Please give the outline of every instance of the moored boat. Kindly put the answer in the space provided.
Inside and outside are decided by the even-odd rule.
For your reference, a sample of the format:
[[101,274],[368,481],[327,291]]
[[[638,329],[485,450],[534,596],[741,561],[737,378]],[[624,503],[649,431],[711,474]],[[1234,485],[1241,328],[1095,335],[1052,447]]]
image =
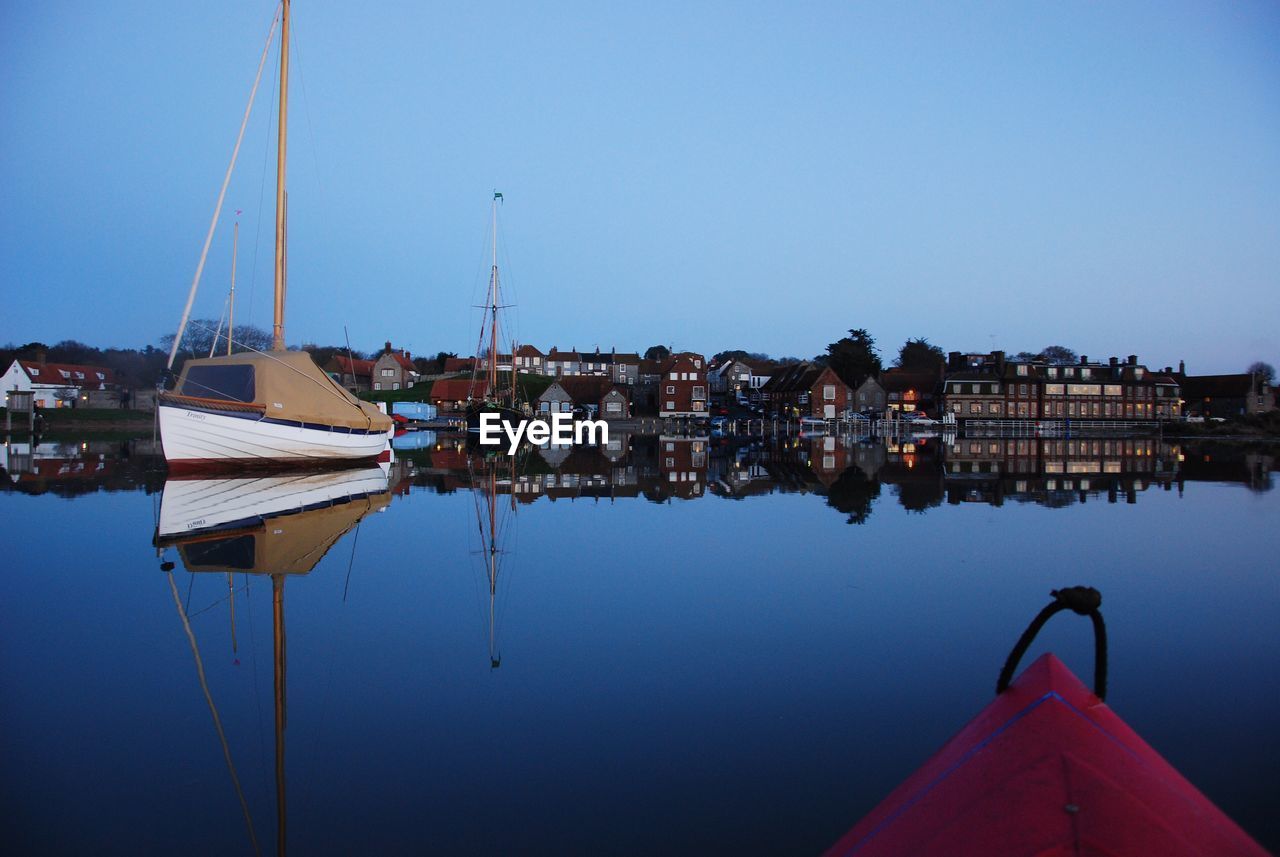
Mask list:
[[172,472],[251,466],[300,466],[376,459],[386,451],[393,427],[392,420],[370,403],[359,401],[320,370],[306,352],[246,353],[187,361],[173,390],[159,395],[157,406],[163,452]]

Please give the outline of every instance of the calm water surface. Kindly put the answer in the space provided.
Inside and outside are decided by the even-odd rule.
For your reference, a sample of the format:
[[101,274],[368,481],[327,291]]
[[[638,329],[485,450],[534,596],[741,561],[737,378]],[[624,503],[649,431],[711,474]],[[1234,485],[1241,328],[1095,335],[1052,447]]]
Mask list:
[[[0,835],[14,854],[272,853],[281,841],[295,854],[815,853],[829,845],[991,699],[998,667],[1052,588],[1083,583],[1101,589],[1110,637],[1110,705],[1194,783],[1271,850],[1280,848],[1273,789],[1280,771],[1277,544],[1280,504],[1269,451],[1137,441],[990,441],[880,445],[806,439],[771,446],[633,436],[606,450],[557,450],[486,462],[442,439],[382,470],[169,483],[146,443],[9,445],[0,514],[6,554],[0,669]],[[1024,663],[1052,648],[1087,682],[1093,655],[1088,623],[1069,614],[1050,622]]]

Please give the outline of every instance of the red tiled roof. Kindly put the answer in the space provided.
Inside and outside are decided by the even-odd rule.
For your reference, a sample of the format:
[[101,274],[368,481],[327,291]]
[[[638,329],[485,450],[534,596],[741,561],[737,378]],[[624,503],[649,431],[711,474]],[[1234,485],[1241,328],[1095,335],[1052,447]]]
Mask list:
[[431,389],[430,398],[441,401],[464,401],[470,398],[482,398],[487,390],[487,383],[485,379],[456,378],[452,379],[439,379],[434,382]]
[[102,385],[114,385],[116,381],[113,371],[105,367],[73,364],[41,363],[19,359],[19,363],[34,384],[83,387],[98,387]]
[[[616,386],[608,377],[589,376],[568,376],[560,378],[557,382],[574,401],[580,403],[597,403]],[[625,391],[622,391],[625,399]]]
[[444,362],[443,371],[446,373],[469,371],[475,368],[476,362],[474,358],[468,357],[447,357]]
[[516,355],[524,357],[543,356],[542,352],[534,346],[527,344],[519,346],[516,350]]
[[374,361],[368,360],[353,360],[346,356],[335,355],[332,359],[337,371],[343,374],[348,374],[356,376],[371,376],[373,371]]

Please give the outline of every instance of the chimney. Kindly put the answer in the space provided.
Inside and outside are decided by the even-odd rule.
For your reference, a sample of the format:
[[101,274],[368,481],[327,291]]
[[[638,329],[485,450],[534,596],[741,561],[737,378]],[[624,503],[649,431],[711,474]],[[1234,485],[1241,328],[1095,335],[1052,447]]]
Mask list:
[[392,349],[391,343],[389,340],[385,342],[385,349],[384,353],[391,353]]
[[959,351],[954,351],[948,353],[947,364],[952,371],[959,371],[963,369],[963,355]]
[[1118,358],[1114,356],[1109,358],[1109,364],[1114,370],[1118,365]]
[[1185,363],[1183,360],[1179,360],[1178,373],[1181,375],[1185,375]]
[[1137,366],[1137,355],[1128,355],[1127,361],[1130,366]]
[[36,350],[34,356],[34,363],[43,364],[47,363],[47,350],[43,347]]
[[1003,372],[1005,361],[1005,352],[1001,350],[1002,351],[993,351],[991,355],[997,374],[1002,374]]
[[412,360],[410,352],[407,349],[404,353],[404,358],[405,356],[406,360]]
[[1088,365],[1088,357],[1085,355],[1081,355],[1079,361],[1081,365]]

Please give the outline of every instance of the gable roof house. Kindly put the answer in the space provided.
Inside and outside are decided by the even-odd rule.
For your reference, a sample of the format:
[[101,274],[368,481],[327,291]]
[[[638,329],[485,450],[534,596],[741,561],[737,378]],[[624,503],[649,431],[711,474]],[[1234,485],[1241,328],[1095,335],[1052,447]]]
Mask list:
[[31,392],[33,401],[38,406],[48,408],[71,407],[78,403],[87,403],[90,393],[113,390],[117,387],[117,378],[110,368],[87,365],[51,363],[16,358],[0,378],[0,385],[7,396],[10,391]]
[[487,391],[487,380],[482,378],[448,378],[434,380],[430,393],[430,401],[442,411],[460,411],[470,400],[483,398]]
[[828,420],[843,417],[851,407],[853,400],[852,391],[831,368],[806,362],[792,365],[770,378],[761,391],[769,403],[771,409],[784,415],[801,417],[810,416]]
[[372,374],[372,390],[398,390],[412,387],[417,380],[419,375],[407,351],[393,349],[391,343],[387,340],[383,353],[373,361]]
[[518,347],[513,354],[516,372],[528,374],[543,374],[545,370],[545,355],[533,345],[523,344]]
[[1263,375],[1247,373],[1197,376],[1185,374],[1183,365],[1178,373],[1168,373],[1179,384],[1186,412],[1200,416],[1225,418],[1274,410],[1276,405],[1274,388]]
[[657,384],[658,416],[663,417],[706,417],[709,413],[707,390],[706,361],[700,353],[684,352],[671,355],[663,362],[661,374]]

